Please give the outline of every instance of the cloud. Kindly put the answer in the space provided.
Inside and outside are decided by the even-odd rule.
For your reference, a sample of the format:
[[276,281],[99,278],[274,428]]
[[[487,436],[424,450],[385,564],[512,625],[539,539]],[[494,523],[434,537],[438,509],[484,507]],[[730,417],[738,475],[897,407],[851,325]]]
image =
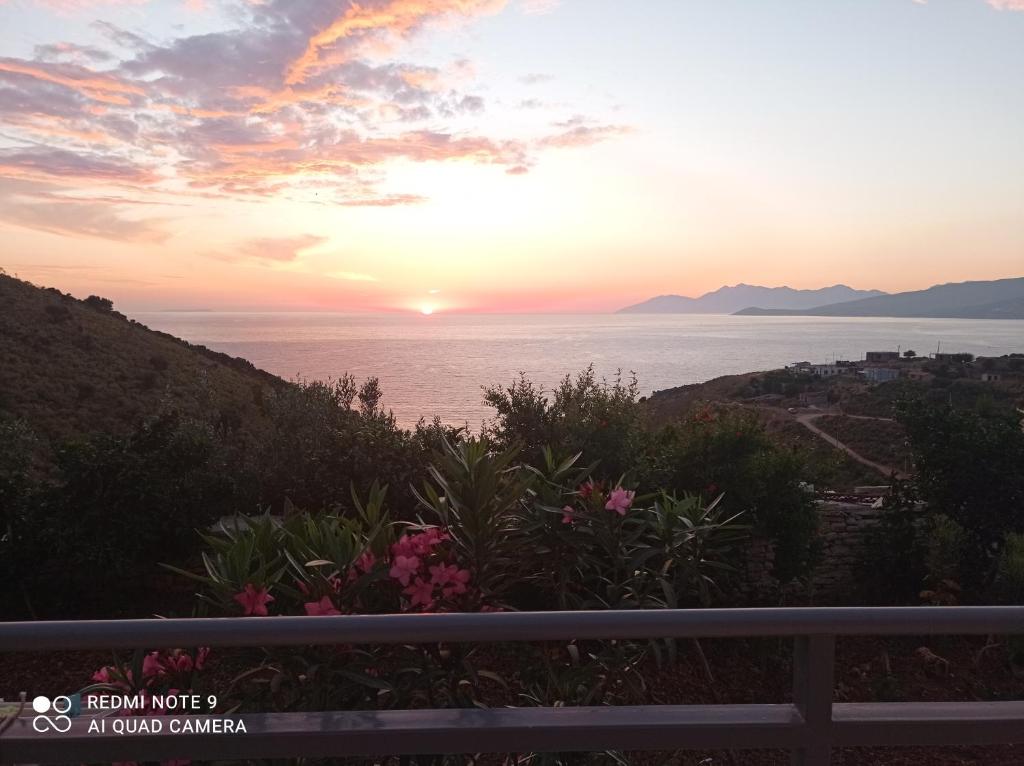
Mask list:
[[61,186],[12,178],[0,178],[0,222],[13,225],[68,236],[95,237],[124,242],[157,243],[165,241],[169,236],[161,220],[132,218],[126,215],[126,206],[117,200],[85,198],[66,196],[59,193]]
[[325,275],[332,278],[349,281],[378,282],[377,277],[367,274],[344,271],[327,272]]
[[[1024,11],[1024,0],[984,0],[988,5],[993,8],[1001,11],[1005,10],[1010,11]],[[916,4],[924,6],[928,4],[929,0],[911,0]]]
[[152,171],[121,159],[93,153],[78,153],[68,150],[43,147],[0,149],[0,173],[11,176],[41,178],[76,178],[96,181],[127,182],[143,184],[153,181],[155,177]]
[[297,260],[302,252],[313,248],[327,241],[327,237],[306,234],[291,237],[269,238],[253,238],[240,243],[226,260],[234,260],[238,259],[273,262],[291,262]]
[[527,85],[536,85],[548,82],[554,79],[553,75],[542,73],[529,73],[520,77],[520,82]]
[[426,24],[439,18],[454,16],[469,17],[499,12],[506,0],[386,0],[382,2],[351,3],[343,13],[310,37],[304,51],[291,63],[285,81],[287,85],[303,82],[320,68],[343,62],[354,56],[367,45],[379,42],[381,36],[407,37],[420,30]]
[[560,5],[560,0],[520,0],[519,7],[524,14],[531,15],[543,15],[551,13]]
[[84,66],[64,63],[28,62],[3,56],[0,60],[0,77],[17,83],[20,78],[31,78],[41,82],[63,86],[95,101],[115,105],[129,106],[132,97],[146,94],[141,85],[130,84],[108,74],[99,73]]
[[[103,195],[122,212],[127,208],[112,200],[156,194],[253,199],[283,197],[293,200],[352,207],[386,207],[421,203],[419,195],[381,193],[392,162],[473,163],[520,175],[538,162],[538,154],[612,138],[624,129],[591,123],[560,127],[558,134],[535,138],[502,134],[501,128],[481,129],[488,104],[475,88],[473,64],[463,59],[425,64],[404,58],[412,37],[438,24],[461,24],[505,9],[508,0],[369,0],[333,2],[286,0],[234,0],[226,5],[231,26],[195,34],[179,34],[152,40],[104,21],[94,21],[89,45],[75,41],[39,43],[30,58],[0,57],[0,114],[9,148],[0,150],[0,174],[61,184],[68,190],[87,189],[96,206]],[[94,8],[100,0],[52,0],[50,7],[65,10]],[[532,72],[521,79],[529,85],[548,81],[551,76]],[[547,105],[527,99],[522,105],[540,112]],[[284,244],[264,251],[287,255]],[[123,236],[109,220],[104,228]]]
[[633,127],[622,125],[594,124],[587,124],[585,118],[575,117],[567,121],[559,123],[555,123],[556,127],[565,128],[559,132],[543,137],[536,142],[538,146],[546,148],[570,148],[590,146],[600,142],[632,133]]
[[337,203],[343,206],[360,207],[384,207],[401,206],[413,204],[419,204],[425,202],[427,198],[419,195],[409,194],[395,194],[378,197],[355,199],[345,199]]
[[34,0],[37,4],[62,13],[71,13],[89,10],[102,6],[137,5],[143,5],[150,0]]

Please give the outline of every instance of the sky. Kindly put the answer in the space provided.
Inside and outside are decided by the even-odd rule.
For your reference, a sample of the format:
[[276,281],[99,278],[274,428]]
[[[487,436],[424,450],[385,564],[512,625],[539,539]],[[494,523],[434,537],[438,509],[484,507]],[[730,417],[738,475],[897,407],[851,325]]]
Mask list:
[[735,282],[812,288],[841,283],[864,289],[909,290],[937,283],[1024,275],[1024,0],[642,0],[20,0],[0,0],[0,266],[10,274],[80,295],[103,294],[125,311],[176,309],[470,312],[608,311],[665,292],[694,296]]

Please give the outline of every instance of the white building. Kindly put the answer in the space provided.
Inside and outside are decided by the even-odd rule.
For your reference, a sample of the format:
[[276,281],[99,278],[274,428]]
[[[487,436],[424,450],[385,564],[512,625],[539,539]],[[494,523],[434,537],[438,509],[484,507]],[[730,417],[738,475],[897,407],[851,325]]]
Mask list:
[[862,373],[866,379],[874,383],[882,383],[895,380],[899,377],[899,371],[891,368],[881,368],[873,367],[862,370]]

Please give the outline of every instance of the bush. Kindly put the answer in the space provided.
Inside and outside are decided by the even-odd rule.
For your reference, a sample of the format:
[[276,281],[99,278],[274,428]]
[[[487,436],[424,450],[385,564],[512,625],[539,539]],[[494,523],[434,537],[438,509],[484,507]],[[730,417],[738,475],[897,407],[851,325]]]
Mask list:
[[60,323],[67,321],[71,318],[71,313],[69,307],[59,304],[50,304],[45,307],[44,311],[51,322]]
[[82,301],[83,303],[93,309],[104,312],[111,312],[113,309],[113,302],[109,299],[94,295],[91,295]]
[[[296,385],[277,390],[265,397],[263,407],[270,425],[254,447],[250,460],[258,480],[259,503],[266,508],[280,512],[286,500],[308,510],[342,512],[351,509],[351,486],[365,495],[376,480],[392,488],[392,504],[400,518],[412,518],[416,502],[409,485],[419,485],[425,477],[425,458],[438,431],[423,424],[413,433],[398,428],[392,413],[383,411],[379,405],[380,391],[375,378],[358,387],[352,377],[345,376],[338,381],[322,382],[299,381]],[[358,397],[361,406],[352,406]]]
[[1008,532],[1024,533],[1024,436],[1017,416],[995,412],[987,414],[914,400],[901,403],[898,416],[907,430],[915,462],[918,491],[932,513],[945,515],[965,530],[963,576],[966,583],[977,589],[984,588],[991,577],[994,560]]
[[[24,548],[24,542],[30,531],[26,513],[35,485],[30,475],[30,458],[35,446],[35,436],[24,421],[9,419],[0,416],[0,580],[10,585],[21,583],[24,572],[30,571],[33,564],[32,558]],[[4,613],[13,613],[26,607],[24,590],[21,586],[0,588],[0,606]]]
[[457,557],[470,571],[483,599],[492,604],[499,604],[504,592],[515,582],[509,576],[517,567],[514,561],[523,554],[516,535],[516,523],[521,505],[526,500],[535,476],[516,462],[517,450],[494,452],[487,438],[470,438],[453,445],[446,443],[444,452],[437,454],[429,470],[431,481],[425,485],[423,494],[418,496],[421,506],[437,519],[450,537]]
[[596,472],[605,479],[620,476],[632,468],[644,437],[644,408],[638,398],[638,385],[635,376],[624,382],[620,375],[612,382],[598,380],[591,366],[573,378],[567,375],[553,391],[545,392],[522,375],[507,388],[493,387],[485,390],[485,402],[496,410],[496,417],[485,427],[485,433],[499,449],[518,448],[524,462],[538,466],[543,460],[543,450],[548,445],[556,445],[566,454],[581,453],[584,461],[596,464]]
[[774,575],[784,582],[808,573],[816,561],[818,516],[813,497],[802,488],[801,480],[804,464],[799,454],[781,449],[774,444],[756,417],[740,412],[704,407],[651,435],[638,472],[642,489],[661,487],[673,492],[700,491],[705,498],[724,493],[723,507],[731,513],[745,512],[744,521],[754,527],[755,533],[773,541],[776,551]]
[[922,511],[911,486],[897,480],[885,500],[879,523],[866,537],[864,553],[857,572],[857,581],[862,587],[861,599],[867,603],[881,605],[917,604],[927,572],[925,561],[925,544],[921,533]]
[[817,553],[817,514],[812,498],[800,488],[804,464],[802,455],[777,448],[755,417],[742,413],[705,408],[662,426],[649,422],[643,404],[637,399],[637,381],[598,382],[591,367],[573,379],[568,377],[549,395],[523,376],[507,388],[488,388],[484,399],[498,411],[486,431],[499,448],[520,447],[523,460],[532,465],[543,465],[545,445],[557,445],[561,456],[579,454],[581,463],[592,464],[593,476],[606,482],[626,481],[642,494],[665,490],[678,496],[697,491],[707,500],[724,492],[723,510],[733,514],[745,511],[744,521],[774,542],[776,549],[775,575],[785,581],[805,575],[813,566]]
[[194,550],[195,528],[205,528],[225,514],[231,513],[244,495],[245,481],[227,461],[209,426],[171,412],[150,419],[127,438],[100,435],[63,447],[57,455],[57,474],[53,483],[37,489],[26,508],[21,533],[15,541],[23,560],[34,563],[22,571],[21,579],[39,611],[81,613],[95,607],[125,606],[124,599],[144,588],[158,571],[157,560],[184,557]]

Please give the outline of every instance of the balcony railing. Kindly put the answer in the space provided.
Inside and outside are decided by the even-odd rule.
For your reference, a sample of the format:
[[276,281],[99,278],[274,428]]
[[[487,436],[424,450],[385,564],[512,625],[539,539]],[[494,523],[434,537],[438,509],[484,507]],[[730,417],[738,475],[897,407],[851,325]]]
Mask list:
[[243,714],[246,734],[141,733],[124,735],[88,733],[88,718],[74,718],[68,732],[35,732],[28,715],[0,735],[0,763],[34,763],[366,756],[435,753],[463,754],[627,750],[727,749],[762,748],[790,750],[795,764],[825,766],[834,747],[1024,743],[1024,701],[928,703],[837,703],[833,702],[835,638],[839,635],[913,635],[1024,634],[1024,607],[861,608],[857,607],[399,615],[0,623],[0,651],[36,651],[189,646],[261,646],[353,644],[791,636],[795,638],[793,703],[553,708],[452,709]]

